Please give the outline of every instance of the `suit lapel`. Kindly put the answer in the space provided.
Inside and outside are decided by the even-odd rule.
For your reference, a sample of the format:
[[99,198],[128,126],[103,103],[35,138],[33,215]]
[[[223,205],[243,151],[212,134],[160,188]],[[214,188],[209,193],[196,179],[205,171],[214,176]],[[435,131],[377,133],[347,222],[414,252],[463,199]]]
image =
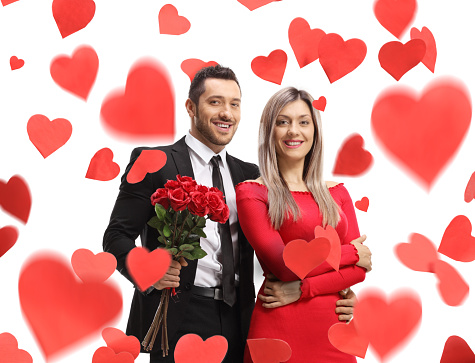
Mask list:
[[175,163],[176,168],[178,172],[181,176],[189,176],[194,178],[194,175],[190,157],[189,154],[188,148],[185,142],[185,137],[184,137],[178,141],[173,145],[171,155]]
[[242,170],[240,166],[235,162],[233,157],[226,153],[226,160],[228,164],[232,179],[234,186],[243,181],[244,181],[244,175]]

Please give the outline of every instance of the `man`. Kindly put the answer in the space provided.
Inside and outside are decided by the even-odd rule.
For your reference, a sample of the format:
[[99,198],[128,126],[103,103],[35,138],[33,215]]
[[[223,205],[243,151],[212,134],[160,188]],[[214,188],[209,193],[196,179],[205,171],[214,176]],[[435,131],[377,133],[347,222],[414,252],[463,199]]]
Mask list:
[[[142,244],[150,250],[158,247],[158,232],[146,224],[155,213],[150,201],[151,194],[166,183],[167,179],[174,180],[177,174],[193,177],[200,185],[215,186],[220,179],[230,211],[229,226],[226,232],[214,222],[208,221],[205,231],[207,238],[201,238],[201,245],[208,255],[199,261],[173,261],[166,275],[147,294],[135,289],[126,333],[135,336],[142,341],[148,330],[158,306],[162,289],[174,286],[179,294],[169,303],[167,324],[170,349],[167,357],[163,358],[160,348],[160,331],[150,357],[150,362],[173,362],[174,348],[180,337],[188,333],[199,334],[203,340],[214,335],[222,335],[228,340],[228,351],[224,362],[242,362],[246,337],[255,300],[253,280],[253,251],[238,224],[235,197],[234,186],[245,180],[258,178],[259,172],[256,165],[244,162],[226,153],[225,146],[231,141],[240,121],[241,92],[239,84],[231,69],[219,66],[201,69],[192,81],[186,106],[191,122],[190,133],[172,145],[153,148],[166,152],[167,164],[156,173],[148,174],[140,183],[130,184],[126,181],[127,173],[144,148],[133,150],[130,163],[122,179],[120,190],[103,242],[104,250],[115,255],[117,259],[117,269],[133,283],[125,264],[126,255],[135,247],[135,240],[140,234]],[[278,302],[275,306],[284,305],[296,300],[300,296],[299,291],[286,283],[268,279],[273,285],[274,297],[270,302]],[[344,318],[351,316],[354,299],[339,301],[344,307],[338,307],[337,313],[344,313]],[[226,247],[228,252],[221,253]]]

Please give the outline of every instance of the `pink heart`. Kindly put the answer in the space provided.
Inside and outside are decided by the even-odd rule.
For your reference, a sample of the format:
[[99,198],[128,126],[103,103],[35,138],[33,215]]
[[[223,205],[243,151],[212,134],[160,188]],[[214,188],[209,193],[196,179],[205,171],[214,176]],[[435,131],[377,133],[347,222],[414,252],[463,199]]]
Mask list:
[[329,241],[331,246],[330,251],[326,260],[330,266],[334,268],[337,271],[339,271],[341,256],[341,242],[338,234],[332,226],[328,225],[324,228],[321,226],[316,226],[314,230],[314,237],[316,238],[321,237],[325,238]]
[[365,357],[368,348],[369,342],[366,338],[360,335],[356,329],[354,322],[354,318],[348,323],[337,323],[331,326],[328,332],[328,337],[330,342],[334,347],[343,352],[348,354],[357,356],[363,358]]
[[286,244],[283,251],[283,258],[285,265],[301,279],[304,279],[309,272],[326,260],[330,252],[331,244],[327,238],[322,237],[318,237],[308,242],[301,239],[293,240]]
[[399,260],[407,267],[415,271],[428,272],[434,272],[434,263],[439,260],[439,258],[436,247],[429,239],[422,235],[417,233],[412,233],[409,237],[409,243],[400,243],[395,246],[395,253]]
[[104,282],[112,275],[115,270],[117,263],[115,256],[106,252],[101,252],[95,255],[94,253],[87,249],[78,249],[73,254],[71,258],[71,263],[74,271],[79,278],[84,282]]
[[18,348],[18,343],[16,339],[12,334],[8,333],[2,333],[0,336],[0,354],[1,362],[8,363],[32,363],[33,360],[30,354],[26,351]]
[[190,29],[191,25],[189,21],[186,17],[179,16],[176,8],[172,4],[168,4],[163,6],[160,10],[158,18],[159,22],[160,34],[180,35],[186,33]]
[[475,237],[471,236],[472,226],[470,221],[465,215],[460,215],[453,218],[453,219],[447,227],[443,235],[442,240],[437,251],[452,259],[463,262],[470,262],[475,260]]
[[159,248],[149,252],[147,248],[141,247],[136,247],[128,253],[126,260],[126,265],[130,275],[141,290],[144,291],[162,278],[168,270],[171,263],[171,255],[167,250]]
[[214,61],[205,62],[199,59],[197,59],[191,58],[193,59],[188,59],[184,60],[181,64],[181,68],[184,73],[187,74],[190,79],[190,81],[192,81],[197,71],[198,71],[203,68],[211,66],[215,66],[219,64]]
[[247,344],[253,362],[264,363],[277,363],[284,362],[288,361],[291,357],[292,351],[288,343],[282,340],[278,339],[272,339],[265,338],[261,339],[248,339]]
[[426,50],[424,58],[422,59],[422,63],[434,74],[436,60],[437,56],[437,52],[436,43],[433,35],[427,27],[423,27],[421,31],[416,28],[412,28],[410,32],[411,39],[421,39],[425,42],[426,46]]
[[152,173],[156,172],[162,168],[166,164],[167,158],[166,154],[160,150],[143,150],[139,156],[135,161],[127,175],[127,183],[134,184],[140,182],[144,179],[147,173]]
[[140,352],[140,343],[138,339],[134,336],[128,336],[120,330],[112,327],[108,327],[110,328],[105,328],[102,332],[102,336],[108,347],[110,348],[117,354],[121,352],[129,352],[134,358],[137,358]]
[[455,268],[446,262],[441,260],[439,260],[434,263],[433,269],[438,279],[437,287],[442,298],[445,303],[450,306],[460,306],[466,298],[469,292],[469,286]]
[[174,354],[175,363],[187,363],[191,362],[196,363],[221,363],[225,356],[228,348],[228,343],[225,337],[217,335],[209,338],[203,341],[201,337],[195,334],[186,334],[179,339],[176,346]]
[[464,194],[464,198],[465,202],[469,203],[470,202],[474,199],[475,199],[475,171],[471,176],[467,184]]
[[128,352],[121,352],[116,354],[111,348],[107,347],[99,347],[95,352],[92,359],[92,363],[134,363],[134,357]]
[[66,143],[69,139],[72,133],[72,125],[67,119],[59,118],[51,121],[44,115],[37,114],[30,118],[27,124],[27,130],[30,140],[44,158],[46,158]]

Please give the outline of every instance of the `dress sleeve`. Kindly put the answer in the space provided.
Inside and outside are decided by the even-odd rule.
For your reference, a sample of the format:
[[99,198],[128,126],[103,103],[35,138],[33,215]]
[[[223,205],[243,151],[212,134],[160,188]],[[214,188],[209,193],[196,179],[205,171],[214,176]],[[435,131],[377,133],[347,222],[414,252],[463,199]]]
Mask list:
[[[264,186],[249,182],[241,183],[236,189],[236,199],[239,222],[242,229],[247,239],[254,249],[259,260],[263,264],[281,281],[294,281],[299,279],[285,264],[283,258],[283,252],[285,244],[280,235],[273,227],[268,216],[267,201],[266,190]],[[357,255],[353,246],[348,246],[348,248],[342,249],[342,255],[341,266],[351,265],[357,262]],[[325,262],[311,271],[308,276],[316,276],[333,270],[335,272],[329,264]]]

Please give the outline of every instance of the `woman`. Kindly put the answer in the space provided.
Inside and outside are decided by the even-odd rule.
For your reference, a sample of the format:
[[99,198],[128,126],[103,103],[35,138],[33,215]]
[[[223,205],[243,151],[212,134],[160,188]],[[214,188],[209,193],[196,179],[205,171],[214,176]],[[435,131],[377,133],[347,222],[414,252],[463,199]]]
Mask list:
[[[360,236],[352,201],[343,184],[322,181],[322,131],[319,113],[312,106],[312,97],[306,92],[290,87],[277,92],[268,102],[262,114],[259,135],[259,162],[261,175],[259,179],[238,184],[236,191],[237,208],[240,224],[244,233],[254,249],[265,275],[272,273],[280,281],[295,281],[300,294],[297,301],[278,308],[272,308],[272,291],[263,285],[253,313],[248,339],[267,338],[286,340],[292,350],[292,356],[288,362],[356,362],[355,357],[339,351],[330,344],[327,333],[330,326],[338,322],[335,306],[340,291],[364,280],[366,271],[360,263],[357,249],[350,242]],[[328,225],[335,228],[341,240],[341,261],[338,273],[326,261],[312,271],[300,282],[298,277],[286,267],[282,256],[285,245],[295,239],[313,240],[315,227]],[[251,362],[248,351],[244,361]]]

